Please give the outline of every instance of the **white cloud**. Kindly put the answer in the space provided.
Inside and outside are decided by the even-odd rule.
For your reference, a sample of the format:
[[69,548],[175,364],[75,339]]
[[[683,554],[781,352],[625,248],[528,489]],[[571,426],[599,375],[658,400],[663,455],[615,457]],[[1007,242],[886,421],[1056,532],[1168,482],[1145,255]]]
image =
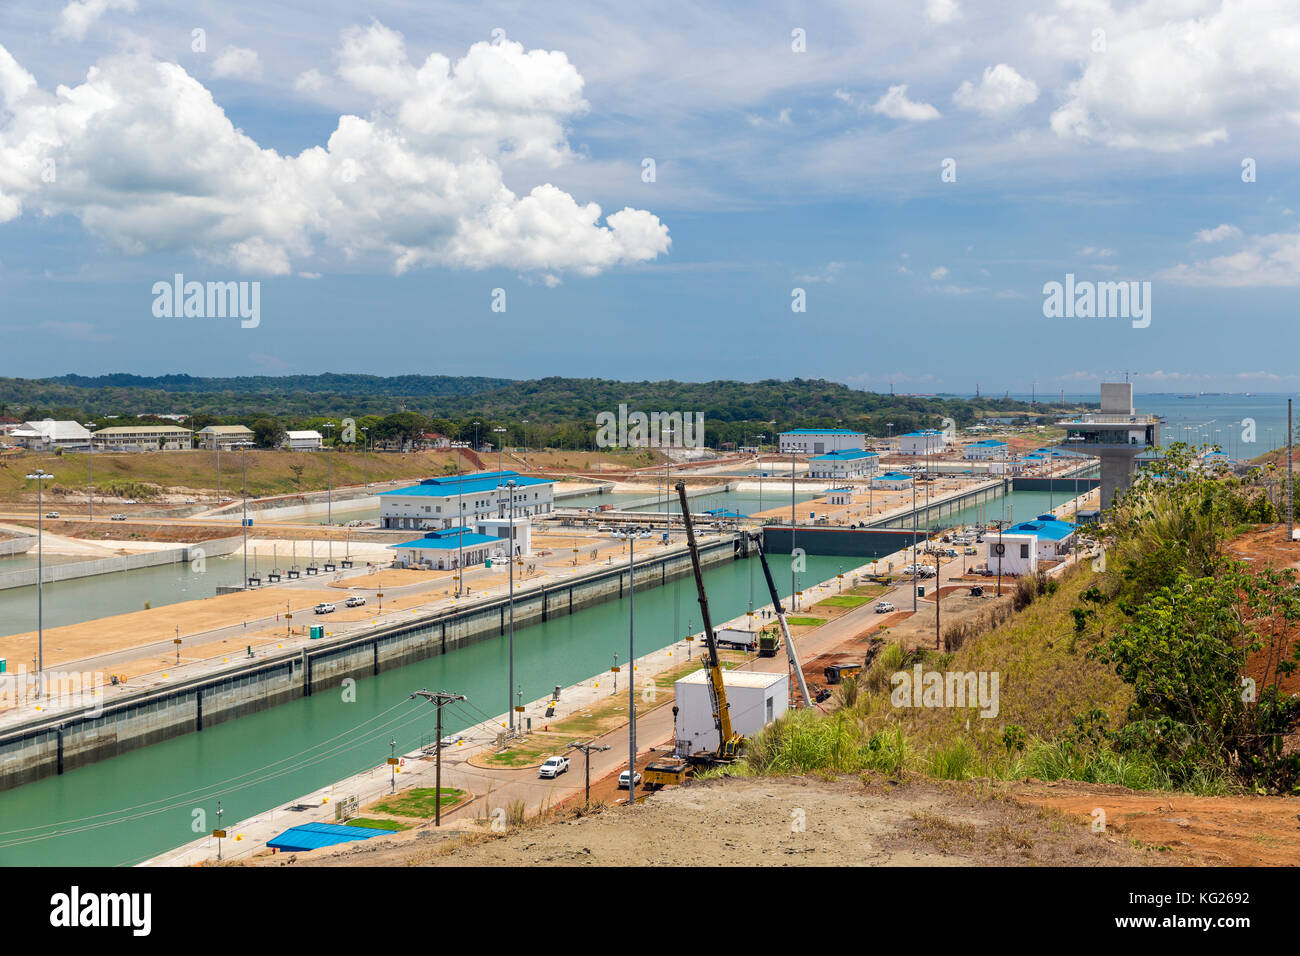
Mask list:
[[80,42],[84,39],[90,27],[95,23],[109,10],[119,10],[133,14],[137,8],[137,0],[75,0],[64,6],[54,30],[55,36]]
[[296,91],[311,93],[318,92],[326,86],[326,79],[320,71],[313,68],[303,72],[296,78],[294,86]]
[[102,343],[110,341],[114,338],[111,334],[106,333],[90,323],[79,321],[46,321],[41,323],[41,327],[59,336],[70,340],[95,343]]
[[949,271],[947,267],[939,266],[932,270],[930,274],[930,278],[941,281],[947,277]]
[[941,113],[931,104],[909,100],[906,95],[907,85],[896,85],[889,88],[871,108],[873,112],[892,118],[914,121],[925,121],[938,118]]
[[[562,52],[528,51],[514,42],[476,43],[457,62],[435,53],[417,68],[406,58],[401,35],[376,23],[344,32],[339,59],[342,79],[378,102],[370,116],[342,115],[327,142],[288,156],[263,147],[233,125],[207,89],[180,66],[137,53],[106,58],[89,71],[84,82],[48,93],[0,47],[0,222],[16,218],[27,205],[45,215],[70,214],[114,249],[130,254],[187,252],[248,271],[287,275],[332,258],[395,270],[435,266],[594,274],[621,263],[652,261],[670,249],[669,229],[651,212],[626,207],[602,218],[602,209],[543,181],[520,196],[505,185],[502,168],[524,158],[558,164],[575,160],[564,135],[564,120],[584,110],[581,77]],[[41,182],[40,170],[47,157],[58,160],[58,189]]]
[[1082,75],[1068,87],[1066,101],[1051,117],[1051,127],[1061,138],[1100,142],[1111,147],[1159,150],[1181,150],[1228,140],[1230,126],[1300,113],[1300,25],[1293,0],[1231,0],[1208,12],[1204,3],[1172,3],[1167,0],[1146,0],[1118,12],[1100,4],[1091,10],[1077,10],[1074,25],[1086,38],[1089,24],[1107,29],[1106,53],[1090,56]]
[[1035,82],[1022,76],[1013,67],[1002,63],[986,68],[977,87],[968,80],[963,82],[953,95],[954,102],[961,108],[975,111],[987,116],[1007,116],[1035,101],[1040,93]]
[[1100,258],[1112,257],[1118,254],[1116,249],[1111,248],[1101,248],[1090,246],[1078,250],[1077,255],[1087,257],[1102,257]]
[[838,261],[827,262],[818,272],[796,275],[796,281],[808,283],[833,283],[838,274],[843,270],[845,263]]
[[1203,243],[1215,242],[1242,237],[1242,232],[1239,228],[1229,224],[1222,224],[1214,228],[1198,230],[1196,234],[1196,241]]
[[257,52],[247,48],[227,47],[213,61],[212,76],[220,78],[259,79],[263,73]]
[[951,22],[960,17],[960,9],[956,0],[926,0],[926,15],[934,23],[943,24]]
[[1156,278],[1195,286],[1245,287],[1283,287],[1300,286],[1300,233],[1249,236],[1242,251],[1189,264],[1182,263],[1157,273]]

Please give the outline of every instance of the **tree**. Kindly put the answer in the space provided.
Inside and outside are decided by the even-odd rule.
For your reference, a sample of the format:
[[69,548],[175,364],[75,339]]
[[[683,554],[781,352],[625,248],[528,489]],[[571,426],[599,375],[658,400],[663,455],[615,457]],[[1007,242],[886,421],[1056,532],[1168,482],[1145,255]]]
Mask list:
[[259,447],[272,448],[278,446],[285,436],[285,429],[277,419],[269,418],[259,418],[252,423],[251,428],[254,434],[254,439]]

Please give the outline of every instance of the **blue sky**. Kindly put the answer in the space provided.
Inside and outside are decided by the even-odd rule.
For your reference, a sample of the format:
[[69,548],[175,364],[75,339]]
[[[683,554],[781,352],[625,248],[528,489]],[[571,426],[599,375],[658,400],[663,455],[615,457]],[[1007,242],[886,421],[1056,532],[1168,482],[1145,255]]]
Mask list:
[[[1129,370],[1142,391],[1294,389],[1293,298],[1300,279],[1300,199],[1295,159],[1300,108],[1300,10],[1281,0],[1197,0],[772,4],[549,5],[408,3],[159,4],[140,0],[78,0],[70,4],[6,3],[0,20],[0,375],[124,372],[224,375],[329,371],[683,379],[825,377],[872,389],[908,391],[1083,391]],[[152,287],[180,272],[189,280],[261,282],[261,323],[244,329],[236,318],[155,318]],[[1044,318],[1043,286],[1070,273],[1082,280],[1151,282],[1152,320]],[[806,312],[791,312],[793,289],[804,289]],[[506,311],[492,312],[493,289],[505,289]],[[1254,160],[1255,182],[1242,182],[1243,159]],[[939,176],[946,158],[955,159],[955,182]],[[642,181],[645,158],[655,159],[655,181]]]

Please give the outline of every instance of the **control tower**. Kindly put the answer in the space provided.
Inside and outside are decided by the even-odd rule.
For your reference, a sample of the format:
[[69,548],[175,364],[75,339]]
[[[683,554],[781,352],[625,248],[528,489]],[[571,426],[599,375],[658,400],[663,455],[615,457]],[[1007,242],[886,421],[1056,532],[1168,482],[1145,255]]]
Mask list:
[[1132,402],[1132,383],[1101,383],[1100,412],[1085,412],[1073,419],[1057,422],[1068,433],[1065,442],[1068,449],[1100,457],[1101,507],[1105,509],[1112,506],[1116,492],[1128,489],[1135,471],[1137,456],[1160,445],[1160,423],[1157,417],[1135,413]]

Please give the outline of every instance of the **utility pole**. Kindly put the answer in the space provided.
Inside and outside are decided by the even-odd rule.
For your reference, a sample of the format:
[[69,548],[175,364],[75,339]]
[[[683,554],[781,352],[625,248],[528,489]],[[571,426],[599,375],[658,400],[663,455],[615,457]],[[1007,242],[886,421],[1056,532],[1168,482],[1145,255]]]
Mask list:
[[440,826],[441,790],[441,756],[443,735],[442,708],[446,703],[454,701],[466,701],[466,696],[443,692],[433,693],[423,689],[411,695],[410,699],[420,696],[435,704],[437,709],[436,737],[435,788],[435,827]]
[[43,481],[53,479],[53,475],[40,469],[36,472],[25,477],[29,480],[36,480],[38,491],[38,578],[37,582],[38,630],[37,677],[36,694],[38,698],[42,696],[43,674],[43,514],[43,500],[42,495]]
[[388,762],[390,767],[390,794],[395,793],[395,772],[397,764],[395,753],[396,738],[390,740],[390,758]]
[[515,735],[516,730],[513,698],[514,684],[514,623],[513,578],[515,539],[514,502],[516,483],[511,480],[504,486],[509,495],[509,531],[508,542],[509,610],[509,663],[507,699],[509,723],[508,728],[511,738]]
[[628,802],[629,806],[635,806],[636,773],[635,769],[636,741],[635,688],[633,674],[635,663],[634,636],[634,578],[635,574],[634,553],[634,537],[629,534],[629,651],[628,655],[629,667],[628,692],[629,718],[629,773]]
[[791,569],[792,579],[791,606],[792,610],[798,610],[797,591],[796,565],[795,554],[796,550],[795,545],[796,507],[795,498],[796,494],[795,461],[795,453],[792,449],[791,454],[791,534],[792,556]]
[[[90,436],[89,449],[89,521],[93,522],[93,507],[94,503],[93,492],[93,431]],[[88,430],[94,427],[93,423],[85,423],[85,426]]]
[[608,745],[596,745],[591,740],[585,743],[573,742],[569,744],[568,750],[581,750],[584,754],[585,798],[585,808],[590,810],[590,752],[595,751],[606,751],[612,748]]
[[1292,443],[1293,439],[1292,422],[1292,399],[1288,399],[1288,438],[1287,447],[1288,451],[1287,476],[1288,541],[1292,540],[1294,536],[1293,467]]

